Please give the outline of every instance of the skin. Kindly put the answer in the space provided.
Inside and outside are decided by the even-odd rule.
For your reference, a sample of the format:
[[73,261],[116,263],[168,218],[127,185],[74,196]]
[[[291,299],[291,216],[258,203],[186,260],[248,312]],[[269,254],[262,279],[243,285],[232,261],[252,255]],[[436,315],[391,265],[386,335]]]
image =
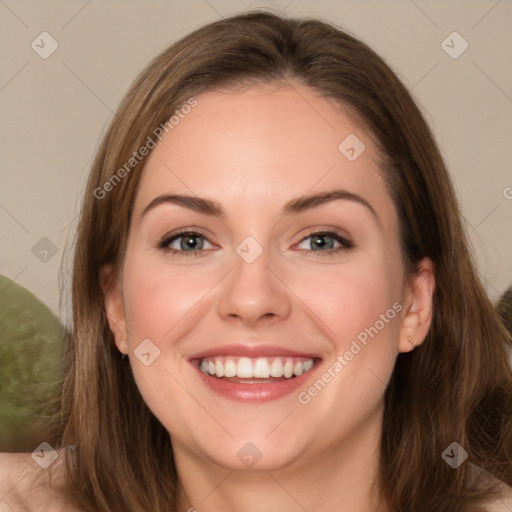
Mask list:
[[[135,380],[148,406],[170,433],[184,495],[179,511],[194,506],[198,511],[229,510],[259,511],[263,509],[314,511],[327,508],[355,512],[379,509],[376,479],[385,390],[398,353],[413,350],[408,337],[420,345],[430,326],[434,277],[431,261],[423,260],[419,274],[406,279],[399,246],[396,212],[378,168],[378,155],[369,137],[328,101],[302,85],[253,86],[244,90],[207,92],[197,97],[198,105],[158,144],[147,161],[135,201],[122,273],[113,283],[111,267],[103,269],[106,308],[119,350],[129,355]],[[244,340],[256,345],[266,343],[320,355],[322,360],[305,390],[345,352],[359,333],[373,325],[396,302],[404,307],[325,388],[306,405],[298,403],[296,393],[265,403],[237,403],[218,395],[202,384],[186,357],[211,347]],[[342,188],[365,199],[376,212],[353,200],[334,200],[299,214],[281,215],[283,204],[297,196]],[[214,218],[175,204],[163,204],[141,214],[154,198],[165,193],[184,193],[217,200],[225,210],[225,219]],[[197,257],[176,256],[157,247],[161,238],[181,228],[193,228],[206,237]],[[355,244],[352,249],[327,255],[309,237],[320,229],[334,228]],[[356,134],[367,149],[352,163],[337,148],[349,134]],[[250,234],[264,250],[250,265],[236,253],[237,246]],[[138,345],[148,338],[160,349],[160,357],[146,367],[133,354]],[[252,442],[263,456],[250,470],[242,464],[236,454],[248,442]],[[340,246],[331,239],[323,239],[331,248]],[[179,250],[182,239],[175,240],[171,247]]]
[[[203,510],[300,510],[332,509],[358,511],[377,509],[378,490],[375,486],[384,394],[397,354],[412,349],[408,336],[420,344],[429,329],[434,278],[431,263],[425,259],[420,274],[407,282],[400,252],[396,212],[378,169],[378,156],[369,138],[331,103],[303,86],[295,85],[257,86],[240,91],[216,91],[197,96],[198,106],[158,144],[148,160],[137,193],[121,277],[111,286],[105,285],[106,307],[118,348],[129,355],[137,385],[151,410],[168,430],[173,441],[177,465],[185,495],[182,506]],[[266,343],[319,354],[322,360],[309,382],[308,387],[348,349],[355,337],[395,304],[404,305],[402,310],[308,405],[299,404],[295,393],[269,403],[237,403],[217,395],[201,382],[186,357],[211,347],[246,340],[256,345]],[[225,208],[225,219],[213,218],[174,204],[163,204],[141,215],[149,203],[162,193],[184,193],[215,199]],[[353,200],[335,200],[302,213],[283,216],[281,210],[286,202],[300,195],[342,188],[365,199],[376,212]],[[157,247],[161,238],[183,227],[198,230],[207,238],[197,258],[174,255]],[[312,244],[311,233],[333,227],[355,244],[352,249],[327,255]],[[263,247],[263,254],[249,265],[234,250],[249,234]],[[356,134],[367,149],[352,163],[337,148],[349,134]],[[133,357],[137,346],[148,337],[158,348],[161,355],[148,367]],[[236,454],[248,441],[255,445],[263,456],[253,468],[244,467]],[[104,269],[106,284],[112,269]],[[171,245],[179,250],[180,238]]]
[[0,453],[0,512],[8,512],[22,510],[28,512],[43,510],[47,512],[80,512],[70,501],[65,492],[64,465],[64,452],[60,449],[56,460],[47,468],[40,467],[33,459],[31,453]]

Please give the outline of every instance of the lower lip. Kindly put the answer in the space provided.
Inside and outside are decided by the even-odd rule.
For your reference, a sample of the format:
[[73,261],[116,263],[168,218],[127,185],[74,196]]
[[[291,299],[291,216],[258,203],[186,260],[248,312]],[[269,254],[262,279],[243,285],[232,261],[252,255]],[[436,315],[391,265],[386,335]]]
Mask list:
[[319,360],[312,369],[305,373],[294,378],[276,382],[260,383],[249,384],[243,383],[238,383],[210,376],[202,372],[197,366],[193,365],[203,382],[212,390],[218,394],[231,400],[247,402],[265,402],[279,399],[292,393],[301,387],[305,386],[305,382],[315,370]]

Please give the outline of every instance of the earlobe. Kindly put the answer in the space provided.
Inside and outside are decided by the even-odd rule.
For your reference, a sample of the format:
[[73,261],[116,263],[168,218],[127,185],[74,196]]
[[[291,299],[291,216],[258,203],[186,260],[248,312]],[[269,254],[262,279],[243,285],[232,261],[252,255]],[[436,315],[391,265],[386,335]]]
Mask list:
[[104,300],[104,305],[110,328],[114,336],[116,345],[123,354],[128,354],[126,322],[124,310],[124,302],[119,282],[116,278],[114,266],[111,264],[101,267],[99,276]]
[[409,278],[404,293],[404,314],[401,319],[399,342],[399,352],[407,352],[413,350],[424,342],[430,328],[433,316],[433,304],[435,288],[435,272],[434,265],[429,258],[424,258],[419,262],[418,271]]

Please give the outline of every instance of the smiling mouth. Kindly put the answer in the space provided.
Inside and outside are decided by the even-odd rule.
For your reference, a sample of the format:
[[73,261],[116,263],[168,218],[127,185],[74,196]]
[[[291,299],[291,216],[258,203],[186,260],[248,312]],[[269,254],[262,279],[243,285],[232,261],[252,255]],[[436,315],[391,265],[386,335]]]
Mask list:
[[261,357],[257,358],[226,356],[217,356],[195,360],[198,367],[202,372],[210,377],[237,383],[253,384],[278,382],[291,380],[310,371],[315,365],[318,359],[314,358],[288,357],[289,356],[278,357]]

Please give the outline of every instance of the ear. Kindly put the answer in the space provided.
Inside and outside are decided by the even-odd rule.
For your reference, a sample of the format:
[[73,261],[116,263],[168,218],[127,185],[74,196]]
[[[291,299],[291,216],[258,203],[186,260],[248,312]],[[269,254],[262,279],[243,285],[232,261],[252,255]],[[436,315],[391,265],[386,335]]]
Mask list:
[[105,309],[107,315],[110,328],[114,336],[116,345],[120,352],[124,354],[128,353],[126,322],[124,307],[124,302],[121,287],[115,274],[114,267],[111,263],[101,267],[99,275],[101,288],[103,293]]
[[433,302],[435,287],[435,271],[433,262],[428,258],[424,258],[419,262],[418,271],[409,278],[405,287],[404,294],[404,312],[401,319],[399,339],[399,352],[408,352],[412,350],[417,346],[422,344],[426,337],[431,326],[433,314]]

